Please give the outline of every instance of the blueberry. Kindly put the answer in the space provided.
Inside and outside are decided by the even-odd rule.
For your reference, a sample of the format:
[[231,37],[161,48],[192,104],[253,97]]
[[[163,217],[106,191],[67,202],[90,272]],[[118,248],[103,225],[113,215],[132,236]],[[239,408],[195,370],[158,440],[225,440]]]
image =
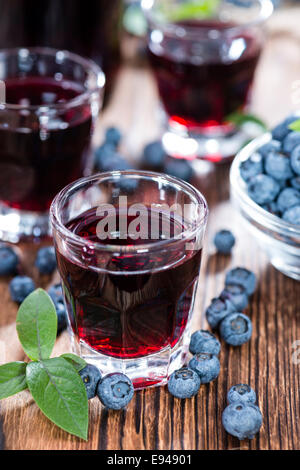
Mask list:
[[104,172],[113,171],[122,171],[131,169],[132,167],[121,155],[115,152],[110,154],[110,158],[107,158],[101,162],[101,166],[98,166],[98,169]]
[[106,142],[111,144],[116,148],[118,147],[122,138],[122,135],[119,129],[115,127],[111,127],[107,129],[105,135],[105,140]]
[[247,188],[250,198],[254,200],[258,204],[262,205],[270,202],[274,200],[278,194],[280,190],[280,186],[276,180],[270,176],[264,174],[260,174],[253,177],[249,180]]
[[4,245],[0,247],[0,275],[10,275],[15,273],[19,260],[17,255],[11,247]]
[[182,179],[188,182],[192,179],[194,173],[193,169],[188,161],[183,159],[178,159],[170,157],[166,162],[164,166],[164,171],[165,173]]
[[266,158],[269,153],[273,151],[275,151],[276,152],[281,150],[281,144],[279,141],[275,140],[271,140],[271,141],[261,146],[258,150],[259,154],[261,154],[263,158]]
[[134,192],[137,190],[139,183],[138,179],[134,178],[125,177],[121,177],[118,183],[118,186],[121,191],[129,194]]
[[49,288],[48,293],[52,300],[54,304],[56,309],[58,325],[57,326],[58,334],[64,330],[67,326],[67,314],[65,306],[64,301],[62,286],[60,283],[54,285]]
[[231,231],[227,230],[219,230],[221,231],[217,232],[214,238],[214,243],[218,252],[224,254],[229,254],[231,251],[235,243],[235,238]]
[[265,169],[266,173],[272,177],[277,180],[285,180],[290,178],[294,175],[290,163],[290,159],[285,154],[277,152],[270,152],[265,160]]
[[300,132],[295,131],[291,131],[285,138],[283,142],[283,151],[289,154],[298,146],[300,145]]
[[269,203],[262,206],[261,207],[267,211],[275,215],[278,215],[280,212],[278,208],[277,202],[275,201],[273,201]]
[[292,187],[300,191],[300,176],[299,176],[292,178],[290,181]]
[[298,205],[288,209],[284,212],[282,217],[285,221],[295,225],[300,225],[300,205]]
[[288,135],[291,131],[288,126],[297,119],[296,117],[292,115],[287,118],[282,122],[275,127],[272,131],[272,135],[273,139],[281,141]]
[[41,274],[52,274],[56,268],[56,260],[55,251],[53,246],[47,246],[49,247],[44,247],[42,248],[38,251],[36,259],[35,264]]
[[262,155],[256,152],[256,153],[252,154],[249,158],[241,163],[240,167],[240,171],[242,178],[246,181],[247,181],[252,177],[258,174],[264,173],[263,172],[263,162]]
[[190,341],[189,350],[192,354],[205,353],[217,355],[220,353],[220,348],[221,348],[219,340],[211,333],[205,330],[198,330],[193,333]]
[[27,276],[16,276],[11,280],[9,285],[10,293],[12,300],[19,303],[23,302],[23,301],[29,294],[35,290],[35,284],[33,280],[29,277]]
[[95,397],[98,384],[101,379],[101,374],[98,368],[95,366],[91,364],[86,364],[88,365],[81,370],[80,369],[79,373],[85,386],[88,398],[89,399],[91,399]]
[[105,142],[105,143],[98,147],[95,152],[95,166],[98,170],[102,170],[103,165],[105,165],[107,161],[109,161],[113,155],[115,155],[116,151],[112,144]]
[[252,324],[250,319],[245,315],[241,313],[234,313],[224,318],[220,325],[220,334],[224,341],[229,344],[233,346],[238,346],[243,344],[248,341],[251,337],[252,333]]
[[209,306],[206,311],[206,318],[211,328],[215,329],[222,320],[228,315],[236,311],[236,309],[232,303],[228,299],[222,298],[214,298]]
[[230,388],[230,389],[227,394],[227,399],[229,404],[240,402],[247,404],[252,403],[254,404],[256,401],[256,394],[255,392],[249,385],[245,384],[237,384]]
[[225,284],[232,284],[239,285],[245,288],[248,295],[250,295],[254,293],[256,286],[256,278],[255,274],[251,271],[245,268],[239,267],[238,267],[229,271],[226,275]]
[[240,311],[245,309],[248,305],[248,296],[246,291],[244,287],[239,285],[233,284],[226,284],[226,285],[220,296],[221,298],[229,300],[234,306],[235,307],[235,311]]
[[55,304],[60,302],[62,303],[64,302],[62,286],[61,283],[57,283],[49,288],[48,293],[54,303]]
[[151,169],[156,170],[160,170],[163,168],[166,156],[166,154],[161,142],[162,141],[154,141],[156,142],[152,142],[145,146],[143,154],[142,163],[142,164]]
[[261,413],[259,409],[256,405],[251,404],[239,403],[235,403],[227,406],[223,412],[222,417],[222,423],[226,431],[230,434],[236,437],[240,440],[247,439],[253,439],[256,433],[260,430],[262,423],[262,417]]
[[193,356],[189,363],[189,367],[193,370],[199,375],[201,383],[205,384],[210,382],[216,379],[220,372],[220,363],[218,358],[216,355],[205,353],[200,353]]
[[170,377],[168,381],[168,389],[171,394],[178,398],[184,399],[185,398],[190,398],[195,395],[196,395],[200,387],[201,382],[199,377],[197,373],[188,367],[184,367],[180,369],[173,372]]
[[[298,175],[300,175],[300,145],[296,146],[298,147],[295,147],[291,154],[291,166],[294,172]],[[299,134],[300,136],[300,133]]]
[[97,394],[99,398],[103,405],[110,409],[118,410],[124,408],[130,402],[133,397],[134,391],[133,385],[130,379],[125,375],[121,373],[113,373],[105,376],[99,383],[97,389]]
[[283,212],[291,207],[298,205],[300,205],[300,192],[293,188],[284,188],[280,193],[277,200],[278,209],[282,212]]

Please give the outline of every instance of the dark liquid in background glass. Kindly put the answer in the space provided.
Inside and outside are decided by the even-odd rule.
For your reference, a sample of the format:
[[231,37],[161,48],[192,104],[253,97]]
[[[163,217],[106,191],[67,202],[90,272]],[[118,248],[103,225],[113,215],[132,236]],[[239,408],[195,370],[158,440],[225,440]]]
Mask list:
[[[92,123],[90,105],[82,106],[65,111],[62,116],[55,116],[52,122],[50,117],[47,134],[44,136],[37,121],[35,130],[29,120],[33,117],[25,111],[17,129],[4,128],[1,124],[0,131],[0,200],[11,207],[24,210],[43,212],[48,210],[52,200],[59,190],[82,175],[88,153]],[[83,88],[76,83],[67,81],[57,82],[54,78],[28,77],[27,78],[9,79],[5,80],[6,86],[6,101],[11,104],[34,105],[64,103],[84,92]],[[30,127],[30,132],[25,128]]]
[[93,59],[102,67],[107,77],[107,86],[109,86],[120,59],[119,42],[118,34],[122,4],[121,0],[0,0],[0,48],[15,47],[25,47],[44,46],[59,49],[65,49]]
[[[248,93],[253,79],[260,52],[260,45],[254,35],[238,32],[225,39],[223,35],[218,39],[213,40],[205,36],[202,41],[185,37],[176,39],[166,36],[160,44],[150,43],[149,50],[150,61],[154,71],[158,85],[160,96],[167,113],[172,121],[178,122],[191,129],[195,128],[209,131],[213,127],[223,125],[226,118],[232,112],[243,109],[247,102]],[[226,27],[221,22],[197,21],[178,22],[179,26],[195,28],[208,28],[215,31],[215,36]]]
[[[163,253],[159,252],[161,264],[169,267],[163,271],[153,272],[151,266],[157,253],[134,255],[127,254],[112,257],[111,263],[122,269],[121,273],[96,272],[71,261],[57,251],[58,268],[66,291],[67,304],[72,328],[76,336],[97,351],[103,354],[122,359],[136,358],[155,353],[168,346],[174,347],[180,338],[186,326],[191,308],[194,291],[198,277],[201,258],[201,250],[191,252],[183,250],[184,244],[178,252],[168,249]],[[94,242],[99,241],[96,232],[97,223],[101,220],[96,214],[96,209],[92,209],[66,224],[69,230],[86,239]],[[134,240],[129,236],[124,240],[118,238],[114,240],[108,239],[104,243],[131,246],[155,241],[150,239]],[[164,240],[166,236],[162,225],[159,234],[159,239]],[[171,218],[171,235],[175,228],[177,221]],[[151,233],[151,219],[148,211],[148,230],[147,234]],[[136,274],[129,272],[145,269],[146,273]],[[88,254],[91,264],[93,261],[93,251]],[[134,218],[128,217],[128,226]],[[120,230],[118,224],[116,234]],[[158,215],[162,221],[162,214]]]

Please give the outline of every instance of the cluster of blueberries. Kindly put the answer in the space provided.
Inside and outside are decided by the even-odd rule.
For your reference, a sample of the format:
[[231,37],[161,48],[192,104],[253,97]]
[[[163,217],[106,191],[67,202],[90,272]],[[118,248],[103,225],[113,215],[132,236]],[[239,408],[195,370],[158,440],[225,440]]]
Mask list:
[[252,324],[250,318],[241,312],[248,306],[249,298],[254,292],[256,287],[256,278],[253,272],[241,267],[238,267],[231,270],[226,274],[225,287],[219,297],[212,299],[211,303],[206,311],[206,319],[213,330],[218,328],[221,338],[227,343],[233,346],[238,346],[243,344],[251,339],[252,331]]
[[[20,304],[29,294],[35,290],[36,286],[34,280],[28,276],[15,274],[18,272],[19,258],[16,252],[10,246],[4,245],[0,247],[0,275],[15,275],[9,284],[10,293],[12,300]],[[35,265],[40,274],[50,275],[56,270],[56,260],[54,246],[47,246],[39,249],[36,256]],[[58,334],[66,327],[66,312],[64,304],[61,284],[50,287],[48,292],[55,305],[58,319]]]
[[272,140],[262,146],[246,160],[241,163],[240,168],[240,173],[247,185],[247,191],[251,199],[268,211],[275,215],[280,217],[285,221],[293,224],[300,225],[300,132],[294,131],[289,127],[298,118],[294,116],[290,116],[272,130]]
[[[161,172],[177,177],[189,182],[194,175],[194,171],[190,163],[184,159],[176,159],[167,156],[163,147],[161,141],[154,141],[145,146],[140,163],[140,169]],[[95,170],[103,172],[110,171],[120,171],[133,169],[133,165],[131,164],[120,154],[118,150],[122,137],[120,130],[115,127],[111,127],[106,130],[105,137],[103,144],[96,149],[94,163]],[[126,190],[135,189],[130,187],[136,182],[127,179],[120,183],[122,189]]]

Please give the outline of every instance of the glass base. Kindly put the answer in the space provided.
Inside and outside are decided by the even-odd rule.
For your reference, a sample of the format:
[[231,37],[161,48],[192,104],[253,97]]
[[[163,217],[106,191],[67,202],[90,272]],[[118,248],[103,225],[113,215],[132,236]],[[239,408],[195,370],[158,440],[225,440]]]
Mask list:
[[81,356],[85,361],[94,365],[100,370],[103,376],[112,373],[118,372],[127,375],[132,381],[135,389],[139,390],[150,387],[160,386],[166,384],[170,375],[176,370],[182,367],[185,363],[188,352],[188,347],[190,339],[190,330],[188,327],[182,336],[173,348],[169,347],[165,348],[157,353],[142,357],[130,359],[120,359],[102,354],[94,350],[80,339],[79,343],[70,329],[72,340],[72,348],[74,353]]
[[44,213],[38,213],[26,211],[22,211],[8,207],[0,203],[0,240],[12,243],[17,243],[21,241],[27,241],[34,239],[38,239],[50,236],[49,221],[48,212]]
[[172,122],[168,127],[162,138],[163,145],[167,154],[176,158],[184,158],[190,160],[198,158],[208,160],[216,163],[232,159],[243,146],[251,140],[261,134],[261,129],[256,125],[251,123],[238,129],[233,129],[229,132],[225,133],[215,128],[214,130],[206,133],[194,130],[190,131],[184,126],[180,124]]

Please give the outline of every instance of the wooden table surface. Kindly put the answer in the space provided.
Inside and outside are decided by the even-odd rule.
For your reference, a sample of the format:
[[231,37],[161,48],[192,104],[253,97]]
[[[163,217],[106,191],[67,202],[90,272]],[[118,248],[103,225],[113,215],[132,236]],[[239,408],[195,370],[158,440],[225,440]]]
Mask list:
[[[203,313],[211,298],[219,294],[222,289],[226,270],[237,265],[244,266],[254,271],[258,278],[258,287],[246,312],[254,322],[252,340],[238,349],[223,344],[221,354],[221,371],[218,380],[208,385],[203,385],[195,398],[181,401],[171,396],[164,387],[137,392],[126,411],[117,412],[104,410],[97,398],[90,402],[89,442],[75,438],[60,430],[43,416],[26,391],[0,402],[0,449],[126,449],[131,450],[142,449],[300,449],[300,365],[293,363],[293,343],[300,338],[300,284],[275,270],[252,238],[247,235],[229,202],[228,165],[213,167],[200,165],[201,173],[195,183],[207,197],[210,208],[210,215],[196,305],[195,327],[206,327]],[[253,96],[253,110],[272,125],[300,103],[300,35],[299,30],[300,8],[276,13],[269,25],[269,34],[264,53],[257,73]],[[157,98],[152,76],[147,68],[140,68],[127,63],[121,70],[115,92],[108,107],[101,118],[97,137],[100,142],[103,128],[110,124],[118,124],[125,133],[123,151],[135,160],[144,143],[157,135],[156,114]],[[226,403],[226,392],[232,385],[241,382],[249,383],[257,392],[259,405],[264,416],[263,427],[255,440],[241,442],[225,433],[221,424],[221,415]],[[16,305],[10,300],[7,279],[0,279],[0,362],[25,360],[15,332]],[[237,240],[232,257],[216,256],[212,244],[213,232],[222,227],[234,230]],[[38,278],[32,263],[38,246],[21,245],[17,248],[22,258],[22,271],[33,276],[40,286],[46,287],[56,280],[58,276]],[[69,350],[68,336],[65,332],[58,340],[53,355]]]

